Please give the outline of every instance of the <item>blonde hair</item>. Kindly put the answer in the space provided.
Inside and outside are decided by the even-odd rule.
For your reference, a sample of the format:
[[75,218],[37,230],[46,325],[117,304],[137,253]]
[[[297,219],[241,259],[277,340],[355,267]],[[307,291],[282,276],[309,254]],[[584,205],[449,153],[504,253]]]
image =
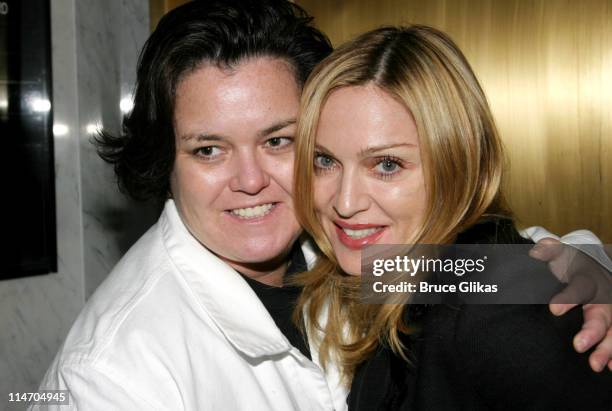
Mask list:
[[358,286],[359,279],[342,272],[315,213],[313,193],[315,140],[320,113],[329,95],[339,88],[373,84],[403,103],[412,115],[417,126],[427,194],[426,214],[422,227],[408,242],[437,244],[452,242],[457,234],[475,223],[485,214],[504,214],[500,191],[503,163],[502,146],[485,96],[467,60],[451,39],[442,32],[427,26],[385,27],[366,33],[337,49],[317,67],[307,82],[303,91],[296,143],[296,158],[294,179],[296,212],[301,224],[314,239],[323,254],[314,268],[296,279],[305,287],[296,311],[296,316],[306,313],[309,335],[319,336],[320,359],[324,367],[333,355],[339,364],[346,382],[350,381],[356,367],[368,358],[381,343],[388,345],[397,353],[407,359],[400,338],[400,333],[409,333],[412,329],[404,322],[404,305],[367,305],[359,303]]

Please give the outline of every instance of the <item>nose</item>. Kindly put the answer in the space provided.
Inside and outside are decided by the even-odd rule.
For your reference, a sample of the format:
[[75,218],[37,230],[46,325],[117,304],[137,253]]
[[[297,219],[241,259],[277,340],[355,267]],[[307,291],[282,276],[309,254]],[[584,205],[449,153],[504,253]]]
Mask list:
[[367,188],[363,180],[358,174],[356,170],[346,170],[342,175],[334,203],[334,209],[339,216],[343,218],[349,218],[360,212],[367,210],[370,205],[370,200],[367,192]]
[[270,184],[270,177],[268,173],[262,165],[262,161],[258,157],[256,152],[244,152],[238,154],[235,166],[235,172],[230,181],[229,187],[233,191],[238,192],[242,192],[253,195],[258,193]]

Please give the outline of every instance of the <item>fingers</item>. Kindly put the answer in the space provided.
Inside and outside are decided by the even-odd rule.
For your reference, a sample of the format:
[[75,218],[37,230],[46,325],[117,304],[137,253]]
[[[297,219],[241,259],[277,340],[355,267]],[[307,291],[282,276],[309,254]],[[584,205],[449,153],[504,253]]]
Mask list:
[[569,307],[573,307],[578,304],[584,304],[593,301],[597,293],[597,284],[590,279],[588,276],[578,275],[573,277],[571,282],[559,293],[552,298],[549,306],[554,315],[555,313],[552,306],[560,305],[566,308]]
[[612,370],[612,330],[609,330],[606,336],[603,341],[599,344],[594,352],[590,355],[589,359],[589,363],[592,369],[597,372],[600,372],[605,369],[607,363],[609,369]]
[[570,281],[568,269],[577,251],[570,246],[565,245],[556,239],[546,238],[539,241],[528,253],[531,257],[548,263],[549,269],[559,281],[566,283]]
[[574,337],[574,346],[577,352],[585,352],[596,344],[598,344],[595,350],[589,357],[589,363],[592,369],[597,372],[601,372],[607,365],[609,366],[612,361],[612,306],[607,304],[591,304],[583,308],[585,322],[581,331]]
[[554,247],[550,245],[561,244],[561,241],[551,238],[544,238],[537,243],[529,252],[529,255],[533,258],[543,261],[547,262],[552,260],[561,256],[564,247]]
[[578,352],[584,352],[600,341],[604,339],[608,330],[609,324],[609,320],[606,315],[605,310],[599,309],[602,305],[593,305],[588,309],[584,309],[584,323],[582,329],[574,338],[574,346]]
[[[558,304],[550,303],[549,305],[549,309],[553,315],[558,316],[564,315],[566,313],[579,304]],[[565,297],[561,297],[559,298],[563,298]]]

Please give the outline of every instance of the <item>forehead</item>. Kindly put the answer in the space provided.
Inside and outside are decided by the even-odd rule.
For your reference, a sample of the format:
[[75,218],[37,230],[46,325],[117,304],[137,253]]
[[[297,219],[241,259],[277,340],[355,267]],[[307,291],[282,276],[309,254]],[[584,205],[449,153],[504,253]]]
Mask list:
[[333,148],[345,151],[354,150],[361,150],[367,147],[397,143],[418,145],[418,136],[415,123],[408,109],[395,97],[373,84],[368,84],[363,86],[350,86],[341,88],[332,92],[323,106],[317,131],[317,143],[324,145],[329,149]]
[[178,84],[175,100],[174,122],[177,136],[193,133],[209,133],[230,134],[240,131],[266,128],[270,123],[293,118],[297,115],[300,90],[293,71],[288,63],[280,59],[265,57],[246,59],[232,68],[221,68],[211,64],[205,64],[185,76]]

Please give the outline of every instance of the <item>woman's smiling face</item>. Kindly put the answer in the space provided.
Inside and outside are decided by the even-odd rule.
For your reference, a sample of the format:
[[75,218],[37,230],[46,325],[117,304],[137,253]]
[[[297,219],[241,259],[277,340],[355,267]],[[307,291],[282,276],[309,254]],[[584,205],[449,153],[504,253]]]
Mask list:
[[283,60],[266,57],[257,57],[241,62],[229,70],[212,65],[204,65],[186,76],[177,87],[174,117],[176,138],[176,156],[171,178],[172,194],[183,221],[195,237],[206,247],[241,273],[265,283],[278,283],[282,278],[282,272],[275,273],[274,281],[270,280],[271,272],[282,265],[301,230],[295,216],[292,198],[292,178],[294,158],[293,138],[299,105],[300,88],[291,67]]
[[370,244],[401,244],[412,238],[422,225],[426,206],[426,193],[416,125],[409,111],[397,99],[373,84],[362,86],[352,86],[339,89],[331,93],[321,112],[316,138],[314,198],[317,215],[342,269],[350,275],[361,275],[361,249]]

